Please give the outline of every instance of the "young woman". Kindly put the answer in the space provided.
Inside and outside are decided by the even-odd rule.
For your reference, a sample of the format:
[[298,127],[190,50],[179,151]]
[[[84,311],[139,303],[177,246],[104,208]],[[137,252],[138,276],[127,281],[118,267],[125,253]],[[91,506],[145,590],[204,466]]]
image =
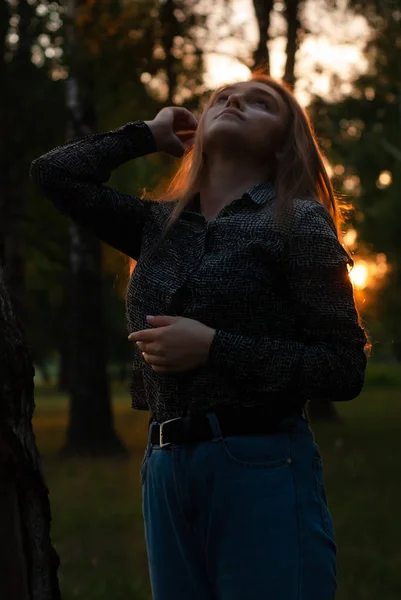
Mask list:
[[[91,229],[98,237],[138,261],[129,281],[126,301],[128,328],[135,352],[131,388],[134,409],[150,410],[148,441],[141,469],[145,529],[153,600],[333,600],[336,588],[335,545],[333,526],[324,491],[321,457],[303,410],[307,399],[351,400],[361,392],[366,364],[365,333],[360,326],[347,267],[353,263],[339,241],[339,210],[309,120],[293,96],[281,83],[255,73],[250,80],[219,88],[212,95],[198,123],[192,113],[181,107],[163,108],[153,121],[135,121],[113,131],[84,137],[57,148],[32,162],[31,175],[60,211]],[[159,150],[185,159],[162,201],[131,197],[104,186],[112,170],[128,160]]]

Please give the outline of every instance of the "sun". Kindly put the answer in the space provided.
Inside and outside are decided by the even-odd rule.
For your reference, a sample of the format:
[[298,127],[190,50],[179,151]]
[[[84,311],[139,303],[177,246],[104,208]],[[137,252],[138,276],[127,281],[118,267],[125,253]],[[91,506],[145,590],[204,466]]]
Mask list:
[[354,286],[364,290],[368,282],[369,274],[367,265],[362,261],[356,264],[350,273],[350,278]]

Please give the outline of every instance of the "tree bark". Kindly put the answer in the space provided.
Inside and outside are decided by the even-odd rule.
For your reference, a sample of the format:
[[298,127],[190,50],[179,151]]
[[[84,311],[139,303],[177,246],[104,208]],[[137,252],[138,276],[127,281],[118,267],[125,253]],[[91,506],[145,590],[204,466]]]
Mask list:
[[[12,476],[10,477],[3,465],[0,474],[0,514],[8,517],[0,519],[0,538],[2,541],[0,548],[0,561],[1,566],[0,579],[0,592],[1,598],[8,598],[16,600],[29,600],[30,596],[28,588],[27,573],[24,552],[21,525],[21,515],[19,509],[19,504],[18,493]],[[4,446],[0,451],[3,460],[6,449]]]
[[[66,393],[70,393],[71,379],[70,358],[69,345],[69,332],[65,330],[59,343],[58,351],[59,353],[59,359],[58,382],[57,387],[58,391]],[[69,307],[64,314],[65,316],[69,313]]]
[[259,33],[259,42],[257,47],[254,52],[253,58],[254,62],[254,67],[258,69],[263,69],[266,74],[270,74],[270,58],[268,44],[269,37],[270,15],[274,4],[274,0],[253,0],[254,7]]
[[60,319],[64,319],[62,321],[61,333],[58,346],[59,356],[58,386],[58,390],[66,393],[70,393],[71,387],[71,350],[72,346],[70,337],[71,333],[70,331],[71,311],[71,291],[69,286],[70,280],[70,274],[67,270],[66,275],[65,283],[62,295],[62,299],[60,309]]
[[166,57],[165,60],[165,66],[168,85],[168,92],[167,105],[170,106],[173,102],[173,96],[176,89],[177,81],[177,72],[174,67],[178,60],[173,56],[172,51],[174,43],[174,38],[179,32],[177,25],[177,20],[174,12],[175,8],[175,4],[174,0],[166,0],[166,1],[160,10],[160,19],[162,30],[162,35],[161,37]]
[[285,14],[287,22],[287,35],[285,71],[283,79],[293,91],[295,84],[295,73],[296,55],[299,45],[299,40],[298,36],[301,28],[299,17],[300,0],[286,0],[286,10]]
[[[50,525],[51,519],[48,492],[43,475],[31,423],[34,407],[34,370],[30,353],[25,340],[25,333],[12,305],[5,281],[3,269],[0,265],[0,474],[0,598],[7,600],[60,600],[60,594],[57,575],[59,560],[50,540]],[[1,263],[5,260],[2,254]]]
[[[66,442],[62,450],[62,456],[109,456],[113,455],[126,456],[127,452],[114,430],[111,406],[110,385],[107,370],[102,308],[102,275],[101,242],[90,232],[70,219],[69,282],[68,286],[69,292],[68,329],[70,380],[69,386],[70,396],[69,421]],[[67,141],[88,134],[95,130],[96,121],[93,98],[93,76],[90,58],[80,51],[75,28],[75,22],[77,7],[75,0],[69,0],[65,31],[70,70],[66,88],[68,117],[67,132]]]

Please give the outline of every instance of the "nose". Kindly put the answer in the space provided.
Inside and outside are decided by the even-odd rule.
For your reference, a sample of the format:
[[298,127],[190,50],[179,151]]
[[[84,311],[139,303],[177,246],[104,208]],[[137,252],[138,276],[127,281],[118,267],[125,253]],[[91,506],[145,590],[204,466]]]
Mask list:
[[232,92],[228,97],[226,103],[226,107],[242,108],[242,97],[237,93]]

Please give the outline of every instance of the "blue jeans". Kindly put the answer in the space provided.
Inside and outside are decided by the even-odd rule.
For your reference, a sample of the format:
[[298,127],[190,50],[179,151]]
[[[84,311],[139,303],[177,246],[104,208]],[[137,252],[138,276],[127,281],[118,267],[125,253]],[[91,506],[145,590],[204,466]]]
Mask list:
[[287,418],[273,434],[222,437],[216,414],[208,413],[215,439],[195,444],[175,444],[162,448],[150,445],[150,424],[148,442],[141,469],[144,523],[153,600],[334,600],[336,587],[336,548],[332,521],[326,502],[320,454],[307,421],[302,417]]

